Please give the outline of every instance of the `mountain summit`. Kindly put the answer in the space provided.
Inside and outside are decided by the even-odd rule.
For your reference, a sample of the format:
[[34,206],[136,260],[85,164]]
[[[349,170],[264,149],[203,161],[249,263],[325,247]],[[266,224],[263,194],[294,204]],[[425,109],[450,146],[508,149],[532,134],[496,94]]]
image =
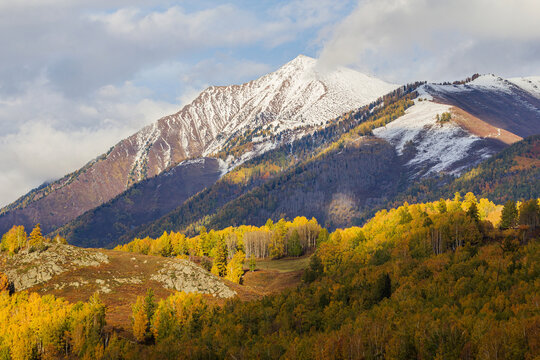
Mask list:
[[256,155],[274,147],[280,142],[288,141],[304,134],[310,126],[322,124],[341,114],[366,104],[397,87],[347,68],[339,68],[332,71],[319,71],[316,60],[306,56],[300,55],[277,70],[258,79],[241,85],[213,86],[206,89],[194,100],[176,113],[162,118],[120,142],[104,154],[93,160],[82,168],[52,183],[34,190],[1,210],[0,231],[7,231],[12,224],[22,224],[26,226],[41,222],[44,230],[48,232],[114,197],[139,181],[159,174],[184,160],[197,158],[220,152],[228,144],[249,132],[251,146],[244,152],[228,158],[228,166]]

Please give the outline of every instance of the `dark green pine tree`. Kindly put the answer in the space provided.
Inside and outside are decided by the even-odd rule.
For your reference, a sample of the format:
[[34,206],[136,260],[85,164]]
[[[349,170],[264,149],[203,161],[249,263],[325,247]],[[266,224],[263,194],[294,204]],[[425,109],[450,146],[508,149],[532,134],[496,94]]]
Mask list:
[[516,202],[512,200],[508,200],[505,204],[503,208],[502,213],[500,227],[502,229],[507,229],[512,228],[517,225],[518,217],[518,210],[516,204]]
[[519,225],[527,225],[532,230],[536,229],[540,224],[540,208],[537,199],[530,199],[532,200],[524,201],[521,205],[519,211]]
[[477,222],[479,221],[479,213],[478,208],[475,202],[472,202],[472,203],[467,211],[467,215]]
[[392,293],[391,282],[390,275],[387,273],[380,275],[375,285],[375,298],[376,302],[378,302],[385,298],[390,298]]
[[154,296],[154,293],[152,289],[148,289],[146,295],[144,299],[144,309],[146,313],[148,319],[150,320],[152,319],[154,314],[157,307]]
[[217,275],[224,278],[227,274],[227,260],[228,254],[226,245],[223,236],[219,236],[217,241],[215,254],[213,262],[212,272]]

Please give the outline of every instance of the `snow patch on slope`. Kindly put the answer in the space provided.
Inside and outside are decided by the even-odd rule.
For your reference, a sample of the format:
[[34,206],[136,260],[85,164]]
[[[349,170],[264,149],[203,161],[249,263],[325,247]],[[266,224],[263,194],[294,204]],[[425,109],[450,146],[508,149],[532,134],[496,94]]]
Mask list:
[[487,75],[482,75],[470,82],[463,84],[428,84],[430,89],[440,92],[452,93],[453,92],[464,92],[476,90],[495,91],[503,92],[508,94],[512,94],[512,88],[513,84],[506,80],[500,77],[490,74],[485,74]]
[[526,91],[533,96],[540,99],[540,76],[531,76],[533,77],[510,78],[509,81],[519,87]]
[[[415,167],[425,164],[430,165],[430,169],[422,175],[424,176],[443,171],[456,175],[464,169],[455,165],[469,155],[469,150],[473,144],[481,138],[468,133],[452,121],[442,124],[437,123],[436,116],[450,111],[450,106],[427,101],[417,101],[414,105],[406,110],[405,115],[397,119],[385,126],[374,130],[375,135],[386,140],[395,146],[399,155],[403,155],[407,147],[413,145],[415,150],[413,158],[407,162],[408,166]],[[486,158],[490,154],[484,154]]]

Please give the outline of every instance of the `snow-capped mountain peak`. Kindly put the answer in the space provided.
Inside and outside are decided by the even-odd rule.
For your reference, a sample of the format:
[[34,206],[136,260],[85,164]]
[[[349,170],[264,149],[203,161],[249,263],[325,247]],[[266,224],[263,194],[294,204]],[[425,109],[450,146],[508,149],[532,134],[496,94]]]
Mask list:
[[[321,72],[317,67],[317,60],[303,55],[300,55],[275,71],[250,82],[239,85],[212,87],[207,88],[192,102],[175,114],[159,119],[157,127],[162,132],[158,137],[148,131],[147,142],[143,141],[146,158],[139,157],[134,160],[134,164],[142,161],[154,166],[146,173],[139,173],[139,179],[159,173],[165,168],[186,158],[208,155],[219,152],[231,137],[264,125],[266,130],[263,138],[285,131],[291,131],[304,127],[323,123],[345,112],[359,107],[394,89],[396,86],[346,68],[340,68],[327,72]],[[160,146],[170,149],[166,157],[163,156]],[[262,150],[269,148],[269,143],[262,145]]]
[[[40,222],[49,229],[69,221],[88,210],[106,202],[142,179],[152,177],[185,160],[218,153],[233,146],[245,145],[228,158],[227,169],[276,146],[281,142],[290,141],[312,130],[314,125],[319,125],[344,113],[364,105],[393,90],[396,86],[345,68],[322,72],[317,67],[317,60],[306,56],[300,55],[273,72],[241,85],[213,86],[204,90],[189,104],[176,113],[158,120],[118,143],[111,150],[83,168],[43,188],[30,193],[7,207],[6,211],[20,211],[23,217],[29,221]],[[58,209],[53,215],[51,208]]]

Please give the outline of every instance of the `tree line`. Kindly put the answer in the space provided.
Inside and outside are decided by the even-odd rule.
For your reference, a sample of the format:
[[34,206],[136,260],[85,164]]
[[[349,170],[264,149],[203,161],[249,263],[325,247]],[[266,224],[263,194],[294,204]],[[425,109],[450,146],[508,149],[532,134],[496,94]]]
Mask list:
[[209,270],[219,276],[224,277],[234,282],[240,282],[243,274],[244,259],[263,259],[267,258],[276,259],[286,256],[298,257],[313,250],[316,246],[323,229],[314,218],[297,217],[291,221],[286,221],[282,219],[275,223],[269,219],[262,227],[249,226],[229,227],[222,230],[213,230],[207,231],[204,226],[200,228],[199,235],[192,237],[188,237],[179,232],[165,232],[159,237],[154,239],[147,237],[140,239],[136,238],[132,241],[124,245],[116,246],[116,250],[163,256],[178,256],[186,258],[191,256],[212,257],[213,263]]

